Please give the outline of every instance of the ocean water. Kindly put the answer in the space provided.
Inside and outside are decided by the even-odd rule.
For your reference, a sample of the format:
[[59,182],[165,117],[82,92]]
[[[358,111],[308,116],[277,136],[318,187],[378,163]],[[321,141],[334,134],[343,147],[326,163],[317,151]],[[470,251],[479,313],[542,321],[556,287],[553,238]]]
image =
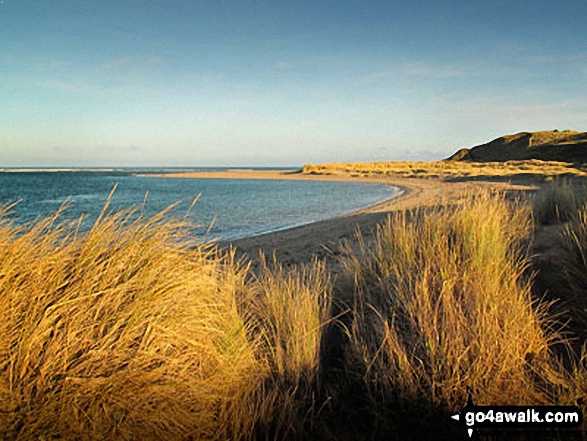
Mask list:
[[0,170],[0,205],[20,202],[10,210],[9,217],[16,222],[26,223],[53,213],[64,203],[69,203],[61,219],[78,219],[81,215],[85,215],[84,227],[89,227],[97,217],[113,187],[117,186],[109,209],[114,211],[139,206],[145,214],[150,215],[159,212],[175,202],[179,202],[171,213],[175,215],[185,215],[195,197],[199,195],[199,199],[188,215],[190,221],[199,226],[193,233],[212,239],[227,240],[270,232],[340,215],[397,196],[399,189],[386,185],[359,183],[278,180],[186,179],[162,178],[147,176],[151,173],[186,170],[171,169],[31,170]]

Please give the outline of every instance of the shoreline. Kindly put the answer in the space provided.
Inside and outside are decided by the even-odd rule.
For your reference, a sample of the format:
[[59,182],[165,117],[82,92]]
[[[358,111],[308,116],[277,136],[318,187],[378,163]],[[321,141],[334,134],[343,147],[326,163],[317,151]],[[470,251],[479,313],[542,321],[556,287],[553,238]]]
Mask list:
[[237,239],[215,242],[222,248],[234,249],[237,255],[250,259],[255,265],[260,253],[270,256],[275,255],[276,259],[286,267],[309,262],[314,258],[323,259],[334,273],[339,273],[338,258],[342,242],[352,240],[358,229],[366,240],[370,240],[377,225],[386,219],[391,212],[401,210],[408,210],[456,203],[472,192],[483,188],[497,189],[518,194],[536,190],[538,182],[534,180],[509,181],[505,182],[498,180],[473,180],[451,181],[435,178],[389,177],[357,177],[344,174],[320,175],[304,174],[291,170],[269,170],[255,171],[232,170],[226,171],[158,174],[152,176],[172,178],[288,180],[329,181],[384,184],[403,190],[402,194],[360,209],[337,216],[296,226]]
[[412,191],[412,187],[401,186],[391,183],[388,179],[374,178],[358,178],[347,175],[319,175],[303,174],[298,170],[294,169],[282,170],[260,170],[248,169],[244,170],[232,169],[234,170],[171,173],[155,174],[149,174],[150,177],[185,179],[223,179],[246,180],[289,180],[308,181],[341,182],[381,185],[393,188],[395,193],[393,196],[365,205],[344,213],[320,219],[313,220],[296,225],[289,226],[241,237],[217,241],[218,244],[228,244],[272,234],[280,233],[285,231],[305,227],[317,223],[371,211],[376,209],[380,206],[384,207],[393,200],[397,199]]
[[[308,226],[316,223],[330,220],[361,213],[367,210],[371,210],[372,208],[382,204],[386,204],[399,197],[405,194],[406,190],[397,186],[387,184],[383,184],[393,189],[395,193],[393,196],[385,198],[376,202],[359,207],[350,211],[339,214],[337,214],[324,218],[320,218],[302,222],[293,225],[285,226],[262,232],[247,235],[240,237],[236,237],[219,240],[216,242],[222,244],[231,243],[247,239],[281,232],[292,229]],[[374,185],[382,185],[382,184],[373,182]]]

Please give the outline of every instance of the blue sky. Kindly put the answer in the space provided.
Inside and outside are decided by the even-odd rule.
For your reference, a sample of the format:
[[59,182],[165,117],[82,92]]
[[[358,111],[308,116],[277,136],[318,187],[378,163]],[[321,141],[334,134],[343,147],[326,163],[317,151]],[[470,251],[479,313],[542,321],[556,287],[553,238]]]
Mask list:
[[245,1],[5,0],[0,6],[0,166],[282,166],[331,161],[430,160],[442,158],[460,148],[480,144],[508,132],[560,129],[587,130],[587,4],[586,0],[532,1],[455,0],[437,1]]

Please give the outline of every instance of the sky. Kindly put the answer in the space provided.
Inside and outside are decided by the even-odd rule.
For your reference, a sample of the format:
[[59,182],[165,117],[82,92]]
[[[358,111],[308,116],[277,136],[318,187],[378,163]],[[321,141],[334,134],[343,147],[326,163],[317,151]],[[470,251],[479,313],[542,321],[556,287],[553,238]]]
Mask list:
[[131,0],[0,0],[0,167],[203,166],[298,166],[308,163],[340,161],[434,160],[444,158],[458,149],[484,143],[504,134],[542,130],[587,130],[587,0],[507,0],[379,1]]

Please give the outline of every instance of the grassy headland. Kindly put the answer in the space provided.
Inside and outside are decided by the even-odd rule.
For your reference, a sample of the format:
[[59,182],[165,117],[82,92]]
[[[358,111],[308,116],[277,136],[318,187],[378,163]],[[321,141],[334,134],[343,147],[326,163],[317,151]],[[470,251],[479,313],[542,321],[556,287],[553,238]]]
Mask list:
[[587,176],[587,134],[568,130],[556,131],[526,132],[500,137],[488,143],[468,149],[462,149],[445,160],[433,162],[391,162],[308,164],[303,167],[302,173],[319,175],[348,174],[355,177],[380,176],[437,178],[447,179],[484,177],[494,178],[531,176],[535,177],[572,176]]

